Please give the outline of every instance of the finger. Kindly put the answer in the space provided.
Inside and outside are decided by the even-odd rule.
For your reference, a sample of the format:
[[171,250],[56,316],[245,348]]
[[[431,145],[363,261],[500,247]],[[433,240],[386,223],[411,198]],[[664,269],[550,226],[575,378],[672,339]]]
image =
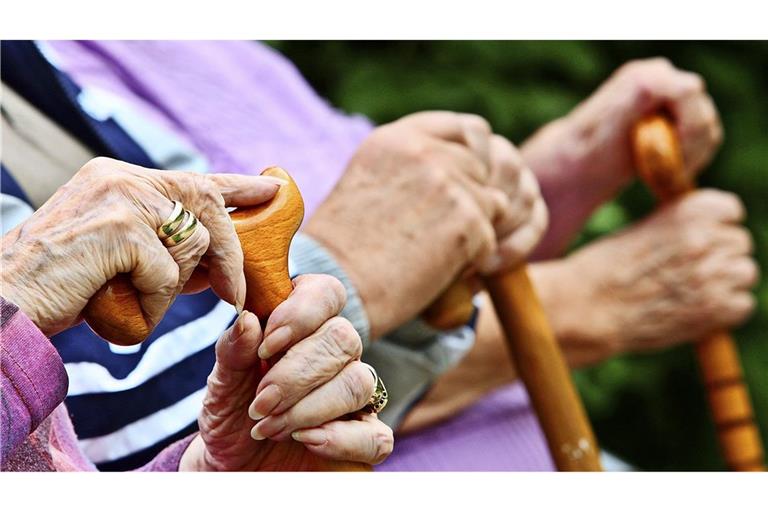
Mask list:
[[235,174],[218,173],[205,175],[214,184],[223,198],[226,206],[231,207],[239,207],[254,206],[269,200],[275,195],[281,185],[287,184],[286,180],[271,176],[250,176]]
[[209,267],[208,271],[210,284],[216,294],[229,303],[242,307],[245,297],[245,278],[243,270],[243,258],[242,249],[225,205],[224,198],[213,180],[208,176],[174,171],[166,171],[159,174],[161,182],[170,190],[169,194],[182,202],[185,208],[193,212],[209,231],[209,244],[206,253],[209,260]]
[[698,280],[708,286],[727,289],[733,291],[743,291],[751,289],[759,281],[759,268],[753,259],[745,256],[736,256],[720,253],[716,253],[703,260],[696,269]]
[[209,280],[207,268],[203,266],[204,256],[194,270],[192,274],[184,285],[180,293],[185,294],[195,294],[203,291],[209,288]]
[[753,253],[754,247],[754,242],[750,232],[746,229],[739,226],[726,225],[724,226],[718,226],[718,230],[715,241],[720,251],[724,254],[731,257],[738,256],[745,256]]
[[354,361],[345,367],[341,372],[328,382],[314,390],[283,413],[266,417],[257,424],[252,431],[252,436],[256,439],[270,438],[274,440],[284,440],[293,431],[319,425],[343,416],[360,410],[368,403],[375,389],[375,380],[370,370],[364,365],[358,361]]
[[759,281],[760,277],[760,273],[759,268],[755,261],[749,258],[741,258],[731,263],[727,268],[731,284],[735,290],[749,290],[755,287]]
[[675,122],[676,128],[682,143],[684,161],[692,176],[706,165],[713,157],[717,148],[722,141],[722,126],[714,102],[710,96],[702,92],[697,92],[687,96],[672,104],[671,108]]
[[294,432],[292,436],[295,440],[303,443],[309,451],[319,456],[334,460],[362,462],[374,465],[380,463],[390,455],[393,449],[394,441],[392,430],[372,414],[367,414],[357,420],[333,421],[319,427]]
[[500,219],[497,225],[497,233],[501,239],[510,235],[532,217],[534,207],[537,201],[541,196],[538,182],[533,172],[529,168],[525,168],[520,172],[518,189],[517,193],[510,198],[508,209]]
[[467,114],[444,111],[432,111],[416,113],[405,117],[398,122],[405,123],[433,136],[448,141],[459,143],[469,148],[483,163],[486,167],[490,167],[490,138],[492,130],[488,122],[482,117],[472,114]]
[[216,344],[215,351],[217,365],[229,372],[237,372],[252,371],[254,367],[259,361],[257,350],[262,338],[262,333],[259,321],[255,314],[244,310],[238,317],[233,325],[222,334]]
[[294,279],[294,288],[289,297],[276,308],[269,317],[265,329],[265,338],[259,349],[260,358],[267,359],[280,352],[286,350],[295,343],[309,336],[324,324],[330,318],[340,313],[346,301],[346,290],[339,280],[329,275],[321,275],[303,275]]
[[722,327],[733,327],[742,324],[751,316],[755,309],[756,305],[756,301],[754,296],[747,292],[740,292],[732,295],[728,301],[726,306],[718,313],[722,322]]
[[329,381],[352,361],[358,359],[362,352],[362,343],[358,334],[348,320],[340,317],[334,317],[325,322],[316,333],[291,347],[267,373],[259,384],[255,398],[249,410],[250,416],[255,420],[271,414],[280,414],[295,404],[314,389]]
[[466,177],[457,178],[459,184],[470,197],[483,213],[483,217],[495,226],[502,226],[507,223],[506,217],[515,213],[511,202],[508,196],[502,191],[496,188],[482,185]]
[[746,214],[743,204],[735,194],[715,189],[700,189],[685,196],[679,200],[661,208],[660,212],[667,208],[676,208],[676,214],[683,218],[695,219],[708,218],[725,222],[740,223],[745,219]]
[[526,167],[524,162],[520,153],[510,141],[499,135],[493,135],[490,143],[491,165],[491,176],[489,182],[490,185],[497,187],[504,191],[510,197],[514,197],[517,195],[520,185],[522,171]]
[[479,158],[464,146],[456,143],[437,140],[432,143],[434,147],[432,153],[440,166],[447,172],[456,172],[455,176],[468,177],[476,183],[485,184],[489,178],[490,172],[489,167]]
[[152,327],[156,326],[162,318],[177,292],[179,277],[179,267],[163,244],[149,226],[142,224],[138,230],[133,231],[130,267],[121,271],[131,271],[131,283],[138,290],[141,307],[147,320]]
[[497,252],[479,263],[478,269],[482,274],[490,275],[515,266],[523,262],[536,247],[546,230],[548,222],[548,211],[543,199],[539,198],[534,205],[530,220],[511,235],[499,243]]
[[174,296],[181,292],[198,265],[202,257],[207,251],[209,246],[210,236],[207,228],[203,225],[202,221],[198,221],[195,229],[189,237],[178,244],[168,248],[168,251],[176,263],[179,269],[177,288],[175,292]]

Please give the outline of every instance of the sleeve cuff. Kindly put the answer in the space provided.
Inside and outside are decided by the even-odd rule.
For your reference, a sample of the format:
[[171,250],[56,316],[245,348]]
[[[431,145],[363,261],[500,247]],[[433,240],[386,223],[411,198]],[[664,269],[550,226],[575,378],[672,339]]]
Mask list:
[[179,471],[180,462],[183,455],[198,433],[194,432],[186,437],[172,444],[164,449],[151,461],[144,466],[138,469],[139,472],[175,472]]
[[65,398],[68,385],[68,378],[61,358],[49,340],[17,306],[4,298],[0,298],[1,315],[0,320],[0,365],[2,372],[3,420],[10,423],[2,426],[3,440],[13,446],[18,442],[22,442]]
[[364,306],[351,280],[341,267],[326,249],[311,237],[302,233],[297,233],[292,242],[289,257],[289,268],[291,276],[312,273],[328,274],[338,278],[345,288],[347,293],[347,301],[341,315],[350,321],[360,335],[362,340],[364,349],[368,347],[370,340],[370,326]]

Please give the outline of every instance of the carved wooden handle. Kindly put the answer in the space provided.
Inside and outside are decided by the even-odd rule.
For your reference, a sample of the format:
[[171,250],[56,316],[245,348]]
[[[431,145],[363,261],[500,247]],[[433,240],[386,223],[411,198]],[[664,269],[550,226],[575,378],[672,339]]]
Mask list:
[[[230,214],[244,252],[244,269],[247,286],[245,309],[255,313],[263,324],[275,308],[289,296],[293,288],[288,269],[288,252],[291,241],[302,221],[304,212],[303,200],[296,184],[282,168],[272,167],[265,170],[262,175],[278,177],[289,182],[282,186],[272,200],[252,208],[240,208]],[[90,326],[101,336],[111,341],[122,344],[134,344],[145,339],[149,332],[139,305],[137,294],[126,275],[119,275],[108,282],[89,302],[85,316]],[[278,443],[261,441],[270,445],[262,448],[266,467],[278,470],[289,467],[295,470],[338,471],[370,471],[370,466],[362,463],[332,461],[321,458],[311,453],[301,444],[292,440]],[[262,369],[262,376],[269,366],[265,363]]]
[[[728,467],[736,471],[764,471],[764,452],[758,429],[754,421],[753,411],[745,383],[735,343],[726,331],[718,331],[697,342],[696,352],[712,415],[717,430],[720,447]],[[636,163],[640,176],[662,202],[676,198],[694,189],[695,185],[685,169],[682,151],[673,125],[664,115],[656,114],[647,117],[637,123],[633,132],[632,141]]]

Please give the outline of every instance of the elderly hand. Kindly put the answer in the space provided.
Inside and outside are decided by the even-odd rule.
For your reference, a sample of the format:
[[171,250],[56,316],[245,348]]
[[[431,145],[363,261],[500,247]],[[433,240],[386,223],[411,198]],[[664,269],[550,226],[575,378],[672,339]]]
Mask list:
[[[286,301],[279,305],[269,318],[263,336],[258,320],[252,313],[244,312],[231,329],[224,333],[216,345],[216,364],[208,380],[208,391],[199,420],[200,433],[185,453],[181,462],[181,470],[313,470],[311,461],[284,456],[285,443],[273,443],[292,438],[302,443],[310,452],[325,458],[378,464],[393,450],[392,430],[377,419],[375,414],[360,412],[373,393],[375,383],[372,373],[359,361],[363,347],[360,338],[350,323],[337,315],[345,303],[344,287],[335,279],[324,275],[305,275],[294,279],[295,289]],[[268,343],[271,352],[286,352],[259,382],[260,370],[259,346]]]
[[487,122],[477,116],[444,112],[427,112],[412,115],[377,129],[360,147],[339,183],[306,225],[305,231],[326,246],[348,273],[360,293],[369,317],[372,337],[376,338],[418,314],[467,267],[472,266],[484,272],[492,272],[515,264],[531,250],[546,226],[546,209],[531,171],[523,165],[514,147],[501,137],[493,135]]
[[[758,268],[751,257],[752,241],[749,232],[738,224],[744,217],[744,207],[733,194],[713,190],[702,190],[690,194],[664,207],[636,225],[585,247],[562,262],[551,263],[560,270],[539,274],[544,281],[536,280],[544,301],[557,331],[570,334],[560,338],[571,366],[589,364],[620,353],[665,347],[684,341],[695,340],[718,328],[735,326],[745,320],[754,308],[755,301],[749,290],[758,280]],[[555,297],[568,289],[568,297]]]
[[645,115],[664,109],[671,115],[680,139],[689,173],[697,173],[710,161],[722,139],[722,130],[717,111],[700,75],[676,69],[668,60],[659,58],[629,62],[621,67],[592,95],[566,116],[547,125],[526,141],[522,148],[523,156],[536,174],[551,211],[551,221],[548,231],[536,250],[536,258],[550,258],[560,254],[596,208],[613,197],[635,177],[630,135],[635,123]]
[[[85,165],[66,185],[61,188],[27,221],[3,237],[2,270],[3,295],[18,305],[46,335],[51,335],[76,323],[85,304],[105,282],[119,273],[129,273],[133,285],[139,292],[141,306],[149,325],[155,326],[169,305],[191,277],[201,258],[208,263],[206,280],[221,298],[231,303],[243,303],[245,295],[242,250],[226,210],[226,206],[250,206],[271,199],[281,182],[275,178],[227,174],[203,175],[186,172],[152,170],[106,158],[96,158]],[[179,245],[166,247],[158,237],[157,230],[168,218],[173,208],[173,200],[177,200],[197,216],[199,223],[192,236]],[[199,289],[200,279],[195,279],[195,286]]]
[[692,176],[703,168],[712,158],[722,139],[722,129],[717,110],[711,97],[707,94],[703,79],[697,74],[675,68],[669,61],[663,58],[656,58],[629,62],[617,70],[599,89],[568,116],[567,122],[572,124],[572,129],[580,134],[584,150],[595,156],[589,162],[595,176],[602,176],[623,185],[635,175],[629,136],[633,126],[643,116],[664,109],[670,114],[680,139],[687,167]]

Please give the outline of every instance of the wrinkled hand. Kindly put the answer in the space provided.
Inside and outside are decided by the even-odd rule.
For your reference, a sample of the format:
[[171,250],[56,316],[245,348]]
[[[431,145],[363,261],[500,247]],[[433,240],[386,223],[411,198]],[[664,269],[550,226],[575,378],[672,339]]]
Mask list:
[[370,320],[372,337],[376,338],[418,314],[463,271],[470,267],[489,273],[514,265],[531,250],[546,226],[546,208],[532,174],[509,142],[493,134],[487,122],[477,116],[447,112],[427,112],[412,115],[377,129],[359,148],[339,183],[306,225],[305,231],[327,247],[351,277],[363,300]]
[[743,206],[735,195],[714,190],[700,190],[665,206],[643,221],[621,232],[587,246],[565,260],[556,279],[558,287],[574,294],[566,299],[571,308],[560,308],[551,316],[559,325],[556,330],[573,334],[561,341],[572,365],[592,363],[619,353],[665,347],[684,341],[695,340],[718,328],[734,326],[744,321],[753,310],[755,301],[749,290],[758,281],[758,269],[751,256],[752,240],[748,231],[739,225],[744,216]]
[[[280,451],[284,441],[292,437],[303,444],[311,453],[329,459],[377,464],[389,455],[393,447],[393,432],[373,414],[360,412],[373,393],[375,383],[372,373],[359,361],[363,346],[359,336],[348,321],[337,316],[345,302],[345,289],[335,278],[323,275],[306,275],[296,278],[294,292],[271,315],[262,334],[258,319],[249,312],[243,313],[230,330],[224,333],[216,345],[216,363],[208,381],[208,389],[199,420],[200,433],[182,457],[182,470],[295,470],[312,468]],[[284,356],[260,379],[262,358],[283,352]]]
[[[229,174],[203,175],[189,172],[153,170],[106,158],[95,158],[85,165],[30,218],[3,237],[2,278],[4,296],[18,305],[46,335],[52,335],[78,322],[80,313],[90,298],[107,281],[119,273],[129,273],[134,287],[138,290],[142,309],[150,325],[156,325],[173,299],[185,286],[201,260],[207,263],[204,280],[223,299],[231,303],[243,303],[245,295],[242,251],[225,206],[252,206],[271,199],[280,184],[275,178]],[[198,217],[199,223],[192,236],[180,244],[169,248],[162,243],[156,232],[172,212],[173,200],[178,200]],[[200,290],[200,279],[195,279],[195,289]]]
[[666,58],[656,58],[629,62],[621,67],[591,96],[576,108],[566,119],[571,131],[579,134],[581,144],[576,144],[581,157],[588,157],[581,165],[591,168],[590,172],[596,181],[593,185],[599,187],[602,180],[609,180],[620,186],[625,184],[635,175],[630,144],[630,133],[635,123],[644,116],[662,109],[666,110],[671,116],[680,139],[688,172],[693,176],[709,162],[722,141],[722,129],[717,110],[711,97],[707,94],[703,79],[697,74],[675,68]]

